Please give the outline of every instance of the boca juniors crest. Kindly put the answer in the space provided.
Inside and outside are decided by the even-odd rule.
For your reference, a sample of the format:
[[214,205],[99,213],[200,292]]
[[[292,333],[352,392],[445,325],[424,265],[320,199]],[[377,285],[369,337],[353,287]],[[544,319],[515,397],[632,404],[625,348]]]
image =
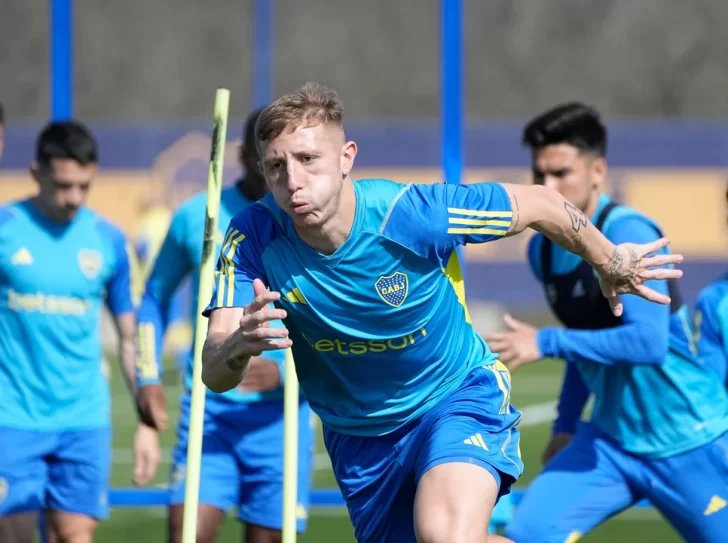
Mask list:
[[396,272],[388,276],[382,276],[376,281],[375,286],[377,292],[383,301],[391,306],[398,307],[402,305],[406,298],[408,293],[408,276],[400,272]]
[[102,268],[103,260],[101,253],[99,251],[90,249],[81,249],[78,253],[77,258],[80,269],[84,276],[89,279],[95,279],[98,275]]

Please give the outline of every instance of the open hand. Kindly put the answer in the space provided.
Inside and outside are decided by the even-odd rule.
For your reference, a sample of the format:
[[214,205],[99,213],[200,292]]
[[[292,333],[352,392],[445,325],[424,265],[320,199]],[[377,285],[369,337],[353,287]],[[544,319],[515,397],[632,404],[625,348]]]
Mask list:
[[509,331],[492,333],[483,336],[492,352],[498,353],[500,360],[506,364],[511,372],[521,366],[538,361],[542,358],[537,341],[537,329],[506,314],[503,319]]
[[670,303],[670,298],[646,286],[645,282],[651,280],[660,280],[679,279],[682,275],[682,270],[674,269],[653,269],[661,266],[681,264],[684,256],[677,254],[648,256],[667,246],[670,242],[666,237],[652,242],[644,244],[624,243],[616,246],[614,253],[606,265],[595,268],[600,277],[600,285],[602,293],[606,297],[615,316],[622,316],[623,306],[619,294],[634,294],[650,301],[665,305]]
[[284,309],[270,308],[270,305],[280,299],[280,292],[268,291],[261,280],[255,278],[253,285],[255,297],[244,309],[243,316],[239,322],[238,339],[238,355],[244,357],[259,356],[262,352],[290,348],[293,342],[288,338],[288,330],[283,327],[273,327],[269,326],[272,321],[286,319],[287,313]]

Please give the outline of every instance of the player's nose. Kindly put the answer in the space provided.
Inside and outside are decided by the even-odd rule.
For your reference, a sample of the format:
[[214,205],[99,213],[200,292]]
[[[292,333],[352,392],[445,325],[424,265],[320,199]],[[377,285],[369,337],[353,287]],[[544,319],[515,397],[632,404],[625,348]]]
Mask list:
[[292,193],[301,187],[301,183],[302,175],[298,169],[295,164],[289,164],[287,168],[287,185],[290,192]]

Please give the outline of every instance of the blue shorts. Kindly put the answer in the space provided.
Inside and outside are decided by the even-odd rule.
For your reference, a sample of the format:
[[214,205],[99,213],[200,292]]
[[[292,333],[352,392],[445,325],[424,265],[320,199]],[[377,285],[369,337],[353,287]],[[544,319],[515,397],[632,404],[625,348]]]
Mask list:
[[99,519],[108,517],[107,493],[111,461],[111,430],[107,428],[61,432],[41,432],[0,427],[0,516],[46,509],[79,514]]
[[725,542],[728,523],[728,433],[708,444],[688,452],[664,459],[647,459],[636,457],[621,450],[611,441],[599,436],[590,424],[581,424],[570,444],[551,461],[530,486],[513,519],[506,529],[506,536],[517,542],[524,541],[539,543],[571,541],[590,531],[605,520],[646,497],[688,542],[714,543]]
[[[282,402],[239,403],[207,398],[205,408],[200,481],[200,503],[210,505],[226,511],[234,506],[238,506],[238,518],[245,523],[282,530],[284,426]],[[299,410],[298,505],[298,530],[302,532],[306,529],[312,466],[313,448],[310,408],[307,403],[301,402]],[[184,504],[190,397],[185,395],[182,400],[177,444],[174,451],[170,482],[170,504]]]
[[422,417],[389,434],[376,437],[350,436],[324,428],[324,437],[337,481],[347,505],[357,541],[365,543],[415,543],[413,512],[416,487],[421,477],[434,466],[454,462],[465,462],[479,465],[493,474],[500,488],[499,497],[508,493],[523,469],[519,448],[519,433],[516,427],[521,414],[510,405],[510,377],[504,365],[473,369],[458,389]]

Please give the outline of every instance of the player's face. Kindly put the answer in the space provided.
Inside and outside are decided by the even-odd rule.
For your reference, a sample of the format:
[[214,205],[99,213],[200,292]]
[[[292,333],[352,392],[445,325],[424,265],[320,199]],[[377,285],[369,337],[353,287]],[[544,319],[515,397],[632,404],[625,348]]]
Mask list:
[[278,205],[290,215],[299,227],[319,227],[338,212],[343,181],[351,170],[356,152],[355,142],[346,142],[341,127],[320,124],[315,126],[301,126],[292,131],[285,130],[275,139],[266,144],[261,157],[263,172]]
[[83,165],[71,159],[54,159],[49,168],[42,168],[35,162],[31,168],[31,172],[39,184],[40,189],[38,200],[42,207],[44,212],[54,220],[61,222],[69,221],[74,218],[78,211],[86,202],[90,186],[97,169],[95,164]]
[[603,158],[583,153],[576,147],[566,144],[549,145],[535,151],[532,156],[532,171],[534,183],[544,185],[557,191],[565,198],[584,212],[588,214],[593,213],[597,205],[600,189],[606,174],[606,162]]

